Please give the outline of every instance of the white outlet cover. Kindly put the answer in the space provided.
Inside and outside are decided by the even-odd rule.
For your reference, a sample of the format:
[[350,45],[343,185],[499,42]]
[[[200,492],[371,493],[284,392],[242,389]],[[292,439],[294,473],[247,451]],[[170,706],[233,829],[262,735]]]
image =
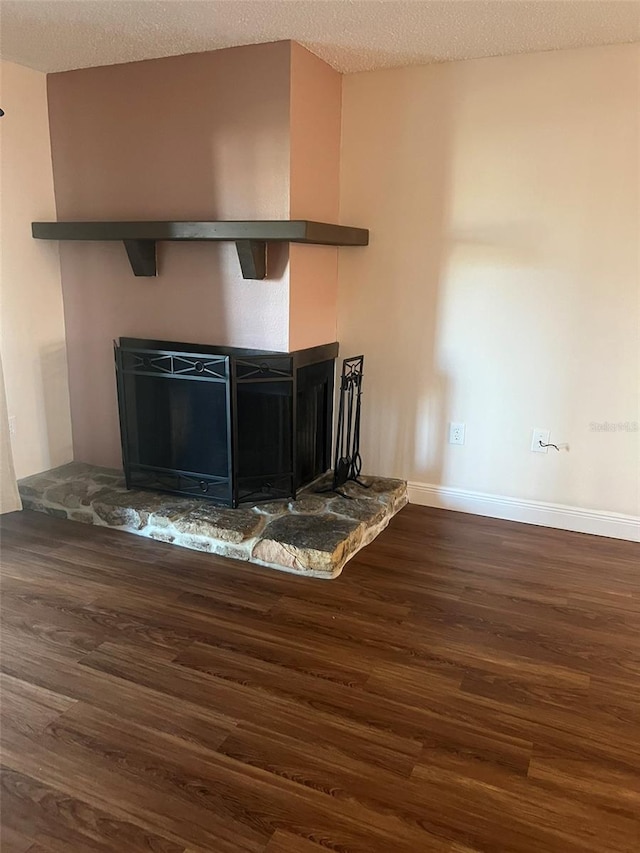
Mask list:
[[463,445],[465,442],[465,424],[461,423],[451,422],[449,425],[449,443],[452,444]]
[[550,438],[550,431],[542,429],[534,428],[532,432],[531,452],[548,453],[548,447],[543,447],[539,445],[543,444],[544,445],[549,444]]

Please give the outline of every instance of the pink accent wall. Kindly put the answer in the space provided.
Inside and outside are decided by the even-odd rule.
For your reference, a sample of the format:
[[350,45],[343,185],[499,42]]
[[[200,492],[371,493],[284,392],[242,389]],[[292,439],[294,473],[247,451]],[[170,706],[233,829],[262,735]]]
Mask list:
[[[290,199],[290,217],[339,223],[339,185],[342,75],[297,43],[291,44]],[[290,274],[289,347],[293,350],[336,340],[338,285],[337,277],[338,249],[334,247],[301,246],[292,244],[289,251]]]
[[[283,42],[54,74],[48,77],[49,108],[57,219],[288,219],[290,197],[290,42]],[[134,278],[122,243],[60,243],[75,459],[114,466],[121,461],[112,347],[112,340],[122,335],[289,350],[289,274],[286,247],[278,247],[268,255],[269,279],[263,282],[243,281],[233,244],[158,244],[159,278]],[[58,250],[53,243],[47,246],[52,255]]]

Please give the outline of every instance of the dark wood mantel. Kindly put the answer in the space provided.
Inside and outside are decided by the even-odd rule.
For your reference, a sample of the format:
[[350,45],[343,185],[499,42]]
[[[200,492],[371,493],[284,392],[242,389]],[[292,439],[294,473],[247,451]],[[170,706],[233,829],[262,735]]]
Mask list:
[[253,221],[168,221],[32,222],[32,234],[35,239],[95,241],[123,241],[135,276],[157,276],[156,245],[158,241],[224,241],[235,242],[244,279],[264,279],[266,275],[266,244],[273,242],[282,242],[336,246],[368,246],[369,234],[367,229],[303,220],[259,220]]

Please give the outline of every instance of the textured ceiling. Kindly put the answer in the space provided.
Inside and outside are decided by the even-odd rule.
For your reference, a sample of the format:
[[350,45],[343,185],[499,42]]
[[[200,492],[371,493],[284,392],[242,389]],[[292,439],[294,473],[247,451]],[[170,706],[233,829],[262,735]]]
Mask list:
[[507,54],[634,41],[640,40],[640,3],[635,0],[451,0],[135,0],[0,0],[0,46],[3,57],[46,72],[216,49],[236,45],[290,39],[300,42],[342,72]]

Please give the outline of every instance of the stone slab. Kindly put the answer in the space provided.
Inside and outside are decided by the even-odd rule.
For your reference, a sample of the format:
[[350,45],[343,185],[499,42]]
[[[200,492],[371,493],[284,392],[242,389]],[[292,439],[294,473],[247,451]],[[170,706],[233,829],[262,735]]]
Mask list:
[[355,553],[362,537],[361,525],[356,521],[327,513],[313,515],[293,514],[280,516],[269,523],[253,549],[252,556],[255,561],[268,565],[279,565],[304,574],[319,572],[334,576],[342,567],[348,554]]
[[314,577],[333,578],[339,575],[347,561],[376,537],[407,502],[407,487],[404,481],[373,477],[362,477],[369,489],[350,482],[342,488],[347,497],[317,490],[331,482],[326,478],[301,491],[296,501],[278,500],[233,509],[217,506],[209,501],[140,490],[126,490],[122,471],[75,462],[20,480],[19,486],[24,508],[83,523],[110,527],[165,543]]

